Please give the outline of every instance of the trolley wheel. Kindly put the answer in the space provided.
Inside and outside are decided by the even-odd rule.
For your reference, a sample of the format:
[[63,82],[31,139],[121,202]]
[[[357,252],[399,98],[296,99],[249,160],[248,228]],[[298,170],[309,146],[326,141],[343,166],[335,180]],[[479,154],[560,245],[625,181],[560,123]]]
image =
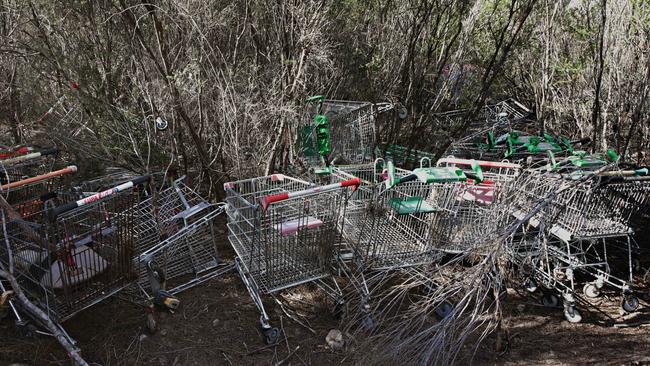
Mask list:
[[453,305],[450,303],[446,301],[443,302],[443,303],[438,306],[435,310],[435,315],[441,319],[445,319],[446,318],[452,313],[453,309]]
[[364,317],[363,321],[363,325],[366,330],[370,331],[374,330],[375,326],[374,319],[371,314],[366,314]]
[[635,272],[639,272],[643,270],[643,268],[641,262],[638,258],[634,258],[632,261],[632,267],[634,271]]
[[166,280],[165,272],[153,261],[148,261],[147,265],[149,269],[152,273],[154,277],[158,282],[159,284],[163,284]]
[[549,307],[553,308],[558,307],[558,306],[560,302],[558,297],[554,294],[544,294],[542,297],[542,303],[545,307]]
[[37,329],[35,325],[34,326],[31,322],[24,320],[20,320],[22,321],[16,321],[16,327],[19,333],[22,337],[28,338],[32,338],[36,335]]
[[335,317],[340,320],[340,319],[344,318],[347,313],[347,309],[346,304],[344,301],[340,301],[335,304],[333,311]]
[[586,283],[583,288],[583,294],[588,298],[596,298],[600,295],[600,291],[597,286],[593,283]]
[[580,313],[575,307],[576,306],[569,306],[568,308],[564,310],[564,315],[567,321],[571,323],[579,323],[582,321],[582,317]]
[[272,345],[277,343],[279,339],[280,335],[280,331],[277,328],[274,327],[270,328],[263,329],[263,333],[265,338],[265,341],[267,345]]
[[146,317],[146,329],[152,334],[154,334],[157,330],[157,322],[155,318],[153,313],[148,313]]
[[529,278],[525,285],[526,290],[530,293],[533,293],[537,291],[538,287],[537,283],[536,282],[533,278]]
[[624,296],[622,302],[622,307],[624,311],[629,312],[633,312],[637,310],[639,306],[639,302],[638,298],[634,296],[628,295],[629,296]]

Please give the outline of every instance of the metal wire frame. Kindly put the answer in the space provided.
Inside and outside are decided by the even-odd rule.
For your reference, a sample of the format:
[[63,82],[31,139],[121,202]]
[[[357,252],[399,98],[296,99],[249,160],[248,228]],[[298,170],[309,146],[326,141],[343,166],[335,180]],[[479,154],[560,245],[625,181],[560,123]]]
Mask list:
[[[369,162],[374,160],[376,141],[376,132],[375,119],[378,114],[391,110],[394,106],[390,103],[374,104],[369,102],[355,101],[325,100],[322,104],[320,113],[328,117],[329,124],[330,140],[332,151],[328,159],[337,164],[356,164]],[[309,166],[322,166],[321,158],[314,156],[305,156]],[[317,151],[314,131],[312,131],[307,143],[311,146],[311,150]],[[309,122],[306,126],[310,126],[312,114],[308,112],[306,118]]]
[[[444,183],[423,183],[419,181],[410,181],[385,189],[375,165],[353,166],[345,173],[342,168],[335,169],[342,179],[355,173],[374,180],[372,183],[364,179],[359,191],[358,199],[351,199],[345,217],[343,227],[344,237],[350,248],[357,267],[363,270],[382,270],[413,266],[430,263],[441,254],[432,245],[431,235],[436,231],[433,227],[437,216],[446,215],[455,208],[455,196],[460,185],[456,182]],[[396,176],[401,179],[413,173],[409,170],[396,169]]]
[[312,186],[310,183],[281,175],[275,175],[228,183],[226,184],[229,239],[245,272],[256,282],[263,293],[269,293],[310,281],[329,276],[331,272],[331,262],[334,251],[332,246],[336,241],[338,220],[345,203],[340,192],[316,194],[305,199],[291,199],[273,205],[265,212],[258,203],[261,198],[269,195],[301,191]]
[[[575,238],[594,238],[628,233],[629,229],[628,224],[630,216],[648,200],[647,184],[632,184],[608,183],[608,177],[600,177],[580,183],[556,196],[546,212],[552,219],[551,232],[564,240],[569,241]],[[525,172],[528,177],[514,187],[519,193],[515,206],[521,207],[514,214],[526,211],[527,206],[547,195],[551,190],[564,184],[570,184],[571,179],[561,175],[539,171],[529,170]]]
[[[509,246],[513,263],[535,282],[562,295],[565,303],[565,316],[571,321],[580,321],[580,315],[575,312],[576,290],[582,284],[585,297],[596,296],[603,285],[622,292],[625,310],[639,306],[633,295],[633,262],[632,231],[628,226],[630,216],[648,203],[647,179],[627,180],[617,176],[612,183],[609,171],[584,182],[575,185],[563,193],[555,196],[540,214],[534,217]],[[518,200],[510,212],[519,219],[530,206],[523,205],[521,200],[538,201],[563,184],[570,184],[570,180],[557,174],[527,171],[522,176],[522,180],[512,187]]]
[[490,251],[484,244],[487,233],[495,231],[502,227],[509,212],[504,210],[500,201],[505,193],[509,191],[509,185],[515,182],[521,170],[521,166],[504,161],[500,162],[467,160],[448,157],[437,161],[437,166],[455,167],[464,169],[468,174],[472,173],[471,167],[474,163],[482,169],[483,181],[479,182],[471,179],[458,186],[455,209],[447,215],[438,215],[436,225],[436,235],[431,236],[435,247],[449,253],[465,253],[471,251],[475,254]]
[[[260,296],[305,283],[314,283],[337,302],[341,301],[341,291],[336,281],[326,282],[332,277],[335,251],[341,239],[340,224],[349,196],[343,184],[315,187],[307,182],[282,175],[273,175],[224,184],[227,205],[229,240],[236,253],[236,267],[253,300],[261,314],[260,322],[269,343],[275,342],[278,331],[270,326],[269,319]],[[281,198],[278,202],[267,203],[270,197]]]
[[132,188],[112,194],[59,215],[53,220],[47,220],[43,223],[16,221],[7,222],[7,238],[10,244],[9,250],[3,246],[0,250],[0,258],[4,263],[8,263],[10,254],[16,265],[16,274],[26,295],[36,304],[44,310],[53,321],[60,322],[65,321],[79,312],[117,293],[135,278],[135,274],[132,261],[135,247],[133,240],[133,218],[129,210],[139,199],[138,194]]
[[429,152],[424,151],[395,144],[384,144],[377,147],[375,153],[376,156],[385,158],[386,160],[390,160],[400,167],[406,167],[410,164],[415,165],[424,158],[434,159],[435,155]]
[[619,291],[625,300],[633,296],[633,288],[634,282],[632,256],[632,233],[622,234],[605,237],[586,239],[580,239],[568,242],[557,238],[544,231],[538,231],[534,229],[512,238],[508,246],[511,260],[520,270],[520,274],[527,278],[529,282],[527,286],[534,289],[539,286],[556,293],[561,294],[567,306],[575,306],[575,302],[580,296],[589,297],[598,296],[601,288],[605,286]]
[[160,192],[155,192],[148,198],[132,208],[135,223],[133,229],[136,246],[136,270],[139,274],[137,282],[133,285],[132,300],[139,302],[146,302],[157,291],[158,283],[151,283],[150,273],[153,267],[161,269],[166,280],[167,292],[173,295],[202,283],[223,273],[227,266],[222,265],[216,246],[216,219],[223,211],[222,206],[210,204],[180,179],[174,182],[172,186]]
[[36,176],[52,171],[56,161],[56,154],[48,154],[20,161],[14,164],[6,165],[0,163],[0,184],[4,185],[13,182],[19,181],[26,178]]
[[79,194],[63,189],[69,181],[68,177],[63,175],[57,176],[12,188],[0,193],[4,195],[6,200],[12,207],[24,220],[42,223],[45,217],[43,214],[45,210],[53,205],[66,203],[74,199],[80,198]]
[[[375,121],[376,107],[370,103],[359,103],[360,105],[353,109],[330,117],[330,130],[332,146],[332,160],[340,163],[344,162],[348,164],[368,162],[373,160],[376,136]],[[333,110],[332,105],[336,101],[326,101],[325,105],[326,115]]]

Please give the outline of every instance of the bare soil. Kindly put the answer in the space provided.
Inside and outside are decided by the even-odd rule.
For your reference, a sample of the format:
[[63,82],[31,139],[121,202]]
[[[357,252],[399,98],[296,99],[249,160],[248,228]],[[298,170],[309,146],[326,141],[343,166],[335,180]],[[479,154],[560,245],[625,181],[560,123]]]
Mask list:
[[[274,302],[268,303],[274,324],[283,330],[283,337],[277,346],[265,346],[257,320],[259,315],[246,290],[234,271],[180,295],[182,306],[175,314],[158,313],[159,331],[151,335],[144,328],[144,313],[140,308],[115,299],[110,299],[80,314],[65,324],[67,330],[77,340],[87,361],[104,365],[154,365],[158,366],[203,365],[320,365],[351,364],[353,357],[346,350],[335,352],[329,349],[325,341],[328,331],[339,326],[338,321],[321,301],[307,296],[313,289],[299,288],[284,296],[286,311],[304,326],[293,320]],[[505,320],[509,346],[505,353],[498,355],[488,342],[475,357],[474,364],[527,365],[532,364],[557,365],[650,365],[650,319],[649,304],[642,300],[641,310],[633,314],[622,315],[619,311],[618,298],[607,294],[597,301],[604,303],[615,324],[625,322],[636,326],[619,328],[608,324],[603,315],[590,315],[585,310],[583,323],[572,324],[564,320],[561,309],[550,309],[542,307],[535,295],[524,297],[510,290]],[[66,365],[66,355],[53,339],[43,336],[24,338],[16,332],[12,318],[0,321],[0,365],[19,363],[30,365]]]

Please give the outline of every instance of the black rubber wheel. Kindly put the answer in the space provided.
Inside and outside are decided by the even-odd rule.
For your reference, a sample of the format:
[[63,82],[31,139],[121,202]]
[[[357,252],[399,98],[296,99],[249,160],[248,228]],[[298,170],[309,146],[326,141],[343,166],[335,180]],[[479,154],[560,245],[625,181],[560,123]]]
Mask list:
[[529,293],[533,293],[537,291],[538,286],[536,282],[533,278],[529,278],[525,286],[526,289]]
[[17,321],[16,324],[17,329],[19,333],[22,337],[29,338],[33,338],[36,334],[37,329],[34,325],[27,321]]
[[639,299],[634,296],[624,296],[622,302],[622,307],[624,311],[629,312],[633,312],[637,310],[639,306]]
[[453,305],[446,301],[441,304],[435,309],[435,313],[438,318],[443,319],[447,318],[453,311]]
[[263,331],[265,339],[266,344],[268,345],[272,345],[277,343],[279,339],[280,335],[280,331],[276,328],[275,327],[271,328],[265,329]]
[[554,294],[545,294],[542,298],[542,304],[546,307],[554,308],[558,306],[560,302],[558,297]]

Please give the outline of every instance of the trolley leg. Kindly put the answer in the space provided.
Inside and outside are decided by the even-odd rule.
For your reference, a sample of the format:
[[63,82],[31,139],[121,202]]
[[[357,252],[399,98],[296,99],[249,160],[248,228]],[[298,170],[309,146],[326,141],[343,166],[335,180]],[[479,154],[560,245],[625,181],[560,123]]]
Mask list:
[[269,317],[266,312],[259,293],[259,289],[253,279],[246,274],[241,265],[239,258],[235,258],[235,264],[238,272],[254,303],[260,312],[260,325],[267,344],[276,344],[280,335],[280,331],[276,328],[271,326]]

